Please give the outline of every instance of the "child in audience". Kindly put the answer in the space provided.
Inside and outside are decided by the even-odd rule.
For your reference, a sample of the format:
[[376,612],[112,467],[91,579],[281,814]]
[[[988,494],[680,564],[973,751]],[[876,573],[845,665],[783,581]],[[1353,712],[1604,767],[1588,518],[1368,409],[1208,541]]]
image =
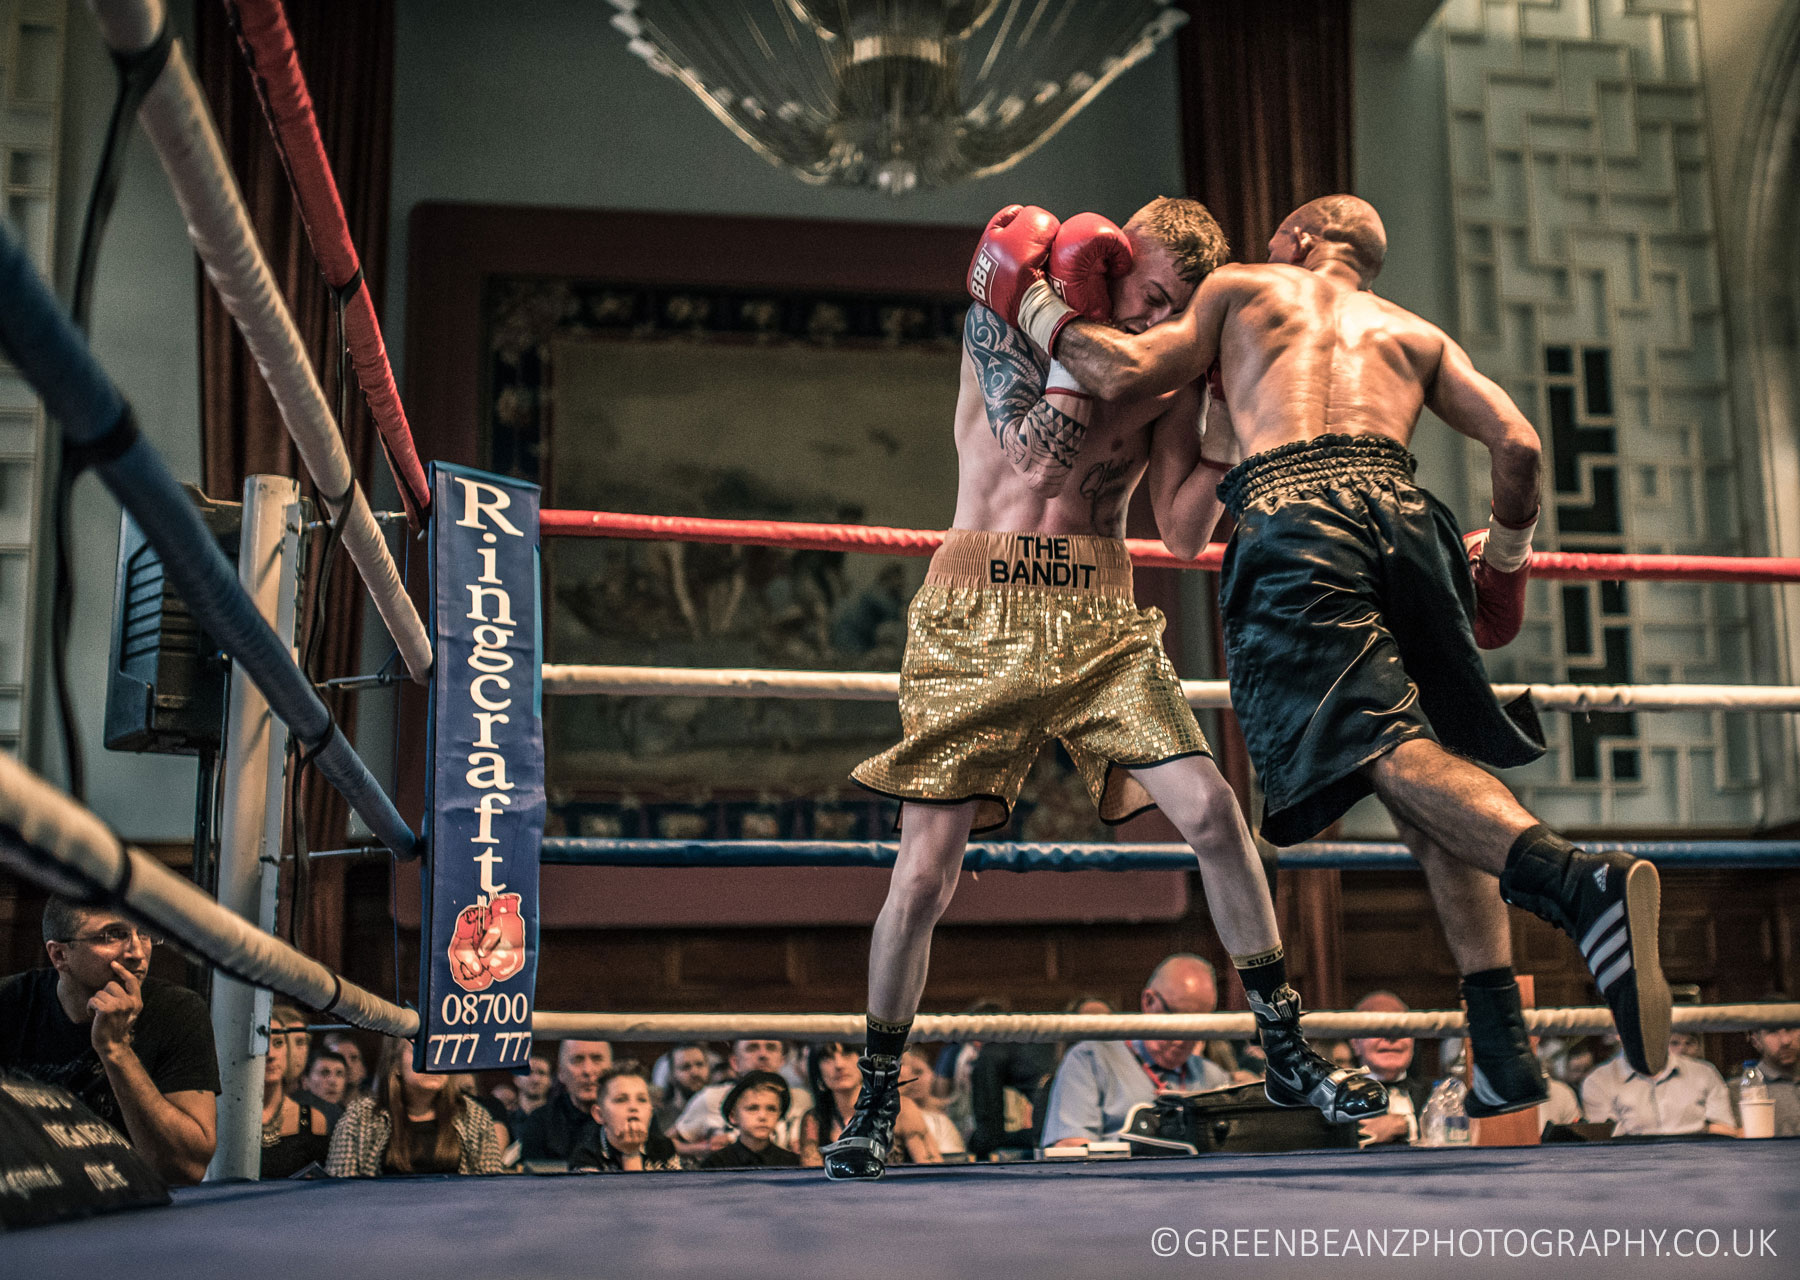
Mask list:
[[763,1167],[795,1167],[801,1163],[798,1154],[776,1144],[772,1135],[790,1106],[791,1091],[785,1079],[774,1071],[753,1070],[740,1078],[723,1100],[722,1112],[737,1134],[732,1142],[704,1158],[699,1166],[704,1169]]

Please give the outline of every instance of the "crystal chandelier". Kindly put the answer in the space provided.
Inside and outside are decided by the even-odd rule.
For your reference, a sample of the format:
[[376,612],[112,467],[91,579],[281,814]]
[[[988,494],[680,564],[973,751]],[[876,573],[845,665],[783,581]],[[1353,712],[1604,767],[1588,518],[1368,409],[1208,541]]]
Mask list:
[[1187,18],[1170,0],[610,0],[619,11],[611,21],[652,69],[685,83],[717,118],[766,159],[811,183],[873,186],[895,195],[1001,172],[1032,152],[1125,71],[1144,59]]

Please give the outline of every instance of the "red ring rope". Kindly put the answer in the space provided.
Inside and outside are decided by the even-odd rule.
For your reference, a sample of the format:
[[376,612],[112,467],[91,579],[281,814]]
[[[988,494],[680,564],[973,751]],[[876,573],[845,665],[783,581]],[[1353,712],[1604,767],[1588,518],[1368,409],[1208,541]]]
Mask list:
[[[682,517],[551,509],[539,512],[542,536],[601,537],[766,546],[800,549],[928,556],[943,542],[943,532],[854,525]],[[1569,580],[1635,580],[1800,583],[1800,558],[1534,552],[1530,563],[1535,577]],[[1126,539],[1134,565],[1217,571],[1226,548],[1214,543],[1193,560],[1178,558],[1156,539]]]
[[359,278],[361,266],[317,126],[312,103],[299,63],[281,0],[225,0],[238,31],[239,42],[291,184],[312,249],[328,285],[339,294],[354,280],[358,288],[345,305],[344,335],[361,386],[384,444],[385,452],[412,529],[418,530],[432,499],[394,379],[367,284]]

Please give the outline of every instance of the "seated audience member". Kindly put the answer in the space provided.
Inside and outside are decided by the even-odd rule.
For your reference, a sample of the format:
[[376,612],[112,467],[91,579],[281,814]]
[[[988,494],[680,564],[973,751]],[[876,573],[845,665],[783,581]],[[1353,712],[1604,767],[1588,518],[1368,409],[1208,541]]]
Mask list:
[[67,1088],[103,1120],[127,1136],[137,1153],[170,1184],[196,1183],[203,1177],[216,1146],[216,1103],[220,1082],[209,1010],[201,997],[186,989],[147,975],[155,937],[112,910],[52,895],[44,909],[42,933],[51,968],[31,970],[0,980],[0,1068]]
[[1730,1094],[1719,1071],[1708,1062],[1675,1051],[1673,1045],[1665,1069],[1653,1077],[1641,1075],[1629,1066],[1621,1052],[1595,1068],[1583,1081],[1580,1094],[1582,1110],[1589,1122],[1614,1122],[1614,1136],[1643,1136],[1706,1133],[1735,1136],[1737,1132]]
[[[1584,1118],[1578,1097],[1573,1088],[1547,1071],[1546,1080],[1549,1096],[1546,1102],[1538,1106],[1538,1117],[1540,1124],[1568,1125],[1581,1123]],[[1540,1037],[1533,1035],[1530,1040],[1533,1051],[1543,1060]]]
[[594,1107],[596,1123],[587,1130],[569,1159],[569,1168],[580,1171],[633,1172],[680,1170],[685,1164],[668,1139],[651,1128],[652,1107],[649,1080],[635,1061],[627,1060],[601,1073],[596,1085],[597,1102]]
[[674,1046],[659,1060],[654,1074],[665,1078],[654,1114],[659,1125],[665,1132],[673,1128],[689,1102],[708,1085],[712,1064],[711,1055],[702,1043],[685,1043]]
[[525,1162],[548,1162],[565,1164],[596,1123],[592,1110],[598,1098],[598,1086],[602,1075],[613,1067],[612,1045],[603,1041],[566,1040],[559,1043],[557,1053],[556,1084],[544,1105],[518,1121],[512,1131],[520,1147],[519,1159]]
[[1316,1047],[1319,1052],[1339,1068],[1352,1068],[1358,1065],[1349,1040],[1335,1040]]
[[[731,1080],[706,1086],[691,1098],[669,1133],[677,1151],[697,1159],[721,1149],[732,1141],[729,1124],[722,1112],[722,1104],[733,1083],[750,1071],[759,1070],[780,1073],[786,1056],[786,1046],[781,1040],[745,1040],[735,1041],[730,1058]],[[793,1100],[788,1116],[778,1127],[776,1137],[778,1144],[797,1150],[799,1117],[812,1107],[813,1101],[806,1089],[792,1090]]]
[[[1366,1068],[1373,1077],[1388,1087],[1389,1114],[1359,1121],[1361,1145],[1410,1144],[1419,1139],[1419,1122],[1435,1081],[1426,1071],[1414,1071],[1415,1043],[1412,1037],[1374,1036],[1351,1039],[1350,1044],[1356,1065]],[[1357,1012],[1408,1012],[1409,1006],[1392,992],[1379,991],[1368,994],[1354,1006]]]
[[[949,1042],[941,1048],[934,1066],[936,1080],[934,1088],[948,1115],[967,1140],[978,1125],[973,1113],[972,1077],[974,1065],[984,1046],[980,1041]],[[1004,1002],[990,997],[976,1000],[963,1011],[970,1015],[1004,1013],[1009,1010]],[[1003,1130],[1017,1127],[1002,1125]]]
[[[318,1054],[329,1052],[322,1041],[315,1044],[307,1030],[304,1017],[292,1005],[278,1004],[271,1011],[270,1035],[271,1043],[278,1036],[284,1037],[289,1063],[285,1087],[288,1095],[298,1102],[322,1113],[326,1118],[328,1129],[340,1120],[347,1093],[347,1063],[345,1067],[346,1083],[334,1099],[328,1099],[312,1091],[306,1081],[312,1060]],[[296,1065],[295,1057],[303,1060]]]
[[774,1143],[773,1134],[791,1106],[791,1087],[783,1076],[767,1071],[750,1071],[732,1085],[722,1104],[723,1111],[737,1135],[734,1141],[704,1158],[699,1167],[705,1169],[798,1166],[801,1162],[798,1153]]
[[[1800,1136],[1800,1027],[1788,1027],[1748,1032],[1751,1048],[1758,1054],[1757,1065],[1773,1105],[1775,1137]],[[1740,1067],[1730,1086],[1732,1099],[1735,1107],[1742,1071]],[[1764,996],[1764,1003],[1786,1003],[1788,997],[1778,994]]]
[[300,1025],[304,1036],[304,1018],[294,1007],[277,1003],[272,1009],[268,1052],[265,1058],[262,1119],[260,1176],[265,1180],[285,1178],[315,1162],[323,1164],[328,1152],[330,1127],[326,1116],[311,1104],[289,1096],[285,1089],[290,1055],[300,1051],[289,1028]]
[[301,1079],[301,1090],[294,1095],[297,1100],[314,1099],[321,1106],[327,1106],[340,1114],[348,1091],[348,1066],[341,1054],[321,1046],[315,1051],[309,1064]]
[[414,1071],[412,1044],[390,1038],[383,1043],[371,1095],[353,1101],[332,1134],[325,1171],[332,1177],[365,1177],[425,1173],[493,1174],[501,1172],[505,1133],[473,1099],[473,1078],[465,1074],[425,1074]]
[[[1200,1041],[1084,1041],[1073,1045],[1057,1069],[1048,1100],[1042,1134],[1043,1145],[1080,1145],[1120,1133],[1132,1108],[1166,1091],[1188,1092],[1222,1087],[1230,1082],[1227,1073],[1199,1053]],[[1217,1008],[1216,980],[1212,966],[1200,957],[1178,953],[1161,961],[1140,994],[1140,1007],[1144,1013],[1207,1013]]]
[[555,1079],[549,1053],[534,1048],[524,1070],[513,1074],[514,1102],[506,1118],[507,1128],[515,1134],[520,1122],[546,1105],[555,1084]]
[[346,1068],[346,1090],[342,1105],[347,1106],[359,1096],[365,1096],[371,1088],[366,1059],[361,1042],[354,1033],[347,1031],[326,1032],[322,1039],[323,1046],[344,1057]]
[[903,1053],[904,1060],[900,1093],[903,1098],[910,1099],[919,1109],[932,1144],[940,1156],[965,1155],[967,1150],[963,1137],[949,1117],[941,1100],[932,1093],[935,1079],[930,1056],[919,1046],[908,1046]]
[[1669,1050],[1671,1054],[1679,1054],[1685,1057],[1700,1060],[1706,1059],[1701,1036],[1685,1032],[1672,1030],[1669,1034]]
[[[814,1044],[808,1058],[811,1109],[799,1117],[800,1145],[797,1149],[805,1166],[822,1166],[821,1148],[837,1140],[854,1107],[862,1081],[858,1067],[859,1048],[848,1043]],[[903,1095],[894,1130],[894,1145],[888,1163],[942,1163],[919,1107]]]
[[1039,1144],[1047,1086],[1056,1068],[1058,1048],[1055,1044],[983,1043],[968,1071],[968,1107],[972,1125],[966,1147],[977,1160],[985,1160],[999,1149],[1031,1151]]

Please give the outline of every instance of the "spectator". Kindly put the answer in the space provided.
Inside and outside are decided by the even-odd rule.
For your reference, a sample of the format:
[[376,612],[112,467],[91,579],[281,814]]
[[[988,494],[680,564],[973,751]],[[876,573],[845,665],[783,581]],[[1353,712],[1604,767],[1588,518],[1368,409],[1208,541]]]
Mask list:
[[368,1093],[370,1085],[364,1052],[360,1042],[353,1033],[346,1031],[335,1031],[324,1034],[322,1044],[344,1058],[347,1070],[347,1083],[344,1106]]
[[332,1177],[368,1177],[422,1173],[490,1174],[501,1172],[505,1133],[472,1098],[473,1080],[468,1074],[425,1074],[414,1071],[412,1044],[390,1038],[384,1042],[370,1095],[353,1100],[332,1135],[325,1170]]
[[968,1152],[963,1137],[949,1117],[941,1100],[934,1095],[935,1076],[929,1055],[919,1046],[908,1046],[903,1055],[905,1062],[902,1074],[901,1095],[917,1106],[923,1119],[929,1139],[940,1156],[964,1156]]
[[[1748,1032],[1751,1047],[1758,1055],[1757,1065],[1773,1104],[1775,1137],[1800,1136],[1800,1025]],[[1787,996],[1770,993],[1763,1001],[1774,1003],[1786,1002]],[[1736,1104],[1741,1075],[1731,1083],[1732,1101]]]
[[[730,1063],[732,1081],[707,1086],[692,1097],[669,1132],[677,1151],[685,1155],[701,1158],[728,1145],[732,1140],[729,1125],[722,1112],[723,1100],[734,1082],[753,1070],[780,1073],[786,1056],[786,1046],[782,1041],[746,1039],[734,1042]],[[814,1105],[807,1089],[792,1090],[793,1102],[787,1117],[778,1127],[776,1138],[778,1144],[798,1150],[800,1117]]]
[[1339,1068],[1354,1068],[1357,1064],[1355,1054],[1348,1040],[1334,1040],[1318,1047],[1319,1052]]
[[1709,1063],[1674,1051],[1673,1046],[1665,1069],[1653,1077],[1642,1076],[1627,1064],[1621,1052],[1597,1067],[1583,1081],[1580,1095],[1582,1110],[1591,1122],[1613,1121],[1615,1136],[1640,1136],[1708,1133],[1735,1136],[1737,1132],[1730,1094],[1719,1071]]
[[168,1182],[181,1185],[201,1180],[216,1146],[216,1099],[221,1085],[207,1004],[192,992],[148,975],[151,952],[158,939],[113,911],[52,895],[44,909],[42,932],[51,968],[31,970],[0,980],[0,1068],[67,1088],[102,1119],[128,1136],[133,1148]]
[[[1419,1138],[1419,1120],[1435,1082],[1426,1071],[1414,1071],[1415,1042],[1412,1037],[1392,1036],[1355,1037],[1349,1042],[1357,1065],[1366,1068],[1373,1077],[1388,1087],[1389,1114],[1359,1121],[1360,1145],[1411,1144]],[[1390,991],[1375,991],[1354,1005],[1357,1012],[1408,1012],[1408,1005]]]
[[329,1106],[340,1113],[348,1090],[348,1065],[341,1054],[321,1046],[313,1055],[310,1063],[301,1078],[301,1092],[293,1096],[300,1101],[304,1095],[317,1100],[322,1105]]
[[1578,1037],[1565,1043],[1560,1051],[1551,1055],[1548,1065],[1551,1075],[1578,1091],[1586,1077],[1594,1068],[1602,1055],[1596,1053],[1594,1041],[1587,1037]]
[[[262,1113],[260,1176],[265,1180],[285,1178],[316,1162],[323,1164],[329,1148],[330,1122],[321,1111],[288,1095],[285,1087],[290,1056],[304,1052],[304,1017],[291,1005],[277,1004],[272,1008],[268,1052],[265,1058]],[[302,1028],[299,1041],[288,1029],[297,1024]]]
[[604,1172],[639,1172],[683,1169],[683,1159],[667,1138],[651,1129],[652,1106],[649,1081],[636,1062],[628,1060],[601,1073],[596,1083],[597,1102],[594,1108],[597,1123],[589,1127],[568,1160],[571,1169]]
[[767,1071],[750,1071],[731,1087],[722,1104],[722,1110],[737,1134],[735,1141],[704,1158],[699,1166],[704,1169],[760,1167],[795,1167],[801,1163],[798,1153],[774,1143],[773,1134],[791,1106],[791,1087],[783,1076]]
[[968,1075],[969,1112],[972,1124],[966,1149],[978,1160],[985,1160],[998,1150],[1030,1151],[1039,1145],[1047,1087],[1056,1069],[1058,1049],[1054,1044],[995,1043],[983,1044],[975,1056]]
[[603,1041],[565,1040],[558,1045],[556,1083],[544,1105],[518,1121],[513,1130],[520,1147],[519,1158],[525,1162],[544,1162],[565,1165],[596,1123],[592,1111],[597,1101],[600,1077],[613,1067],[612,1045]]
[[674,1127],[683,1111],[696,1094],[702,1091],[708,1083],[712,1065],[711,1056],[704,1045],[697,1043],[684,1043],[672,1047],[658,1063],[657,1074],[666,1074],[666,1080],[655,1114],[659,1126],[666,1132]]
[[[1553,1075],[1547,1073],[1548,1100],[1538,1107],[1538,1118],[1542,1124],[1570,1125],[1582,1122],[1584,1117],[1578,1097],[1573,1088]],[[1529,1038],[1533,1051],[1543,1061],[1540,1037],[1534,1035]]]
[[1704,1060],[1705,1056],[1701,1036],[1679,1031],[1670,1031],[1669,1036],[1669,1049],[1671,1053],[1698,1060]]
[[[1056,1071],[1041,1137],[1045,1145],[1079,1145],[1121,1132],[1131,1109],[1165,1091],[1192,1091],[1221,1087],[1229,1082],[1226,1072],[1197,1053],[1201,1041],[1087,1041],[1074,1044]],[[1211,964],[1197,956],[1176,953],[1159,963],[1140,995],[1140,1007],[1144,1013],[1204,1013],[1214,1011],[1217,1001],[1216,978]]]
[[[305,1081],[314,1054],[336,1052],[326,1048],[323,1042],[313,1045],[303,1016],[292,1005],[278,1004],[271,1009],[270,1034],[271,1045],[279,1036],[283,1041],[289,1064],[285,1090],[294,1100],[323,1114],[330,1130],[341,1117],[348,1094],[346,1062],[345,1067],[345,1086],[339,1090],[336,1099],[328,1099],[314,1092]],[[296,1065],[294,1058],[304,1059]],[[309,1044],[315,1053],[308,1053]],[[341,1063],[343,1055],[336,1055]]]
[[534,1048],[524,1071],[513,1074],[515,1099],[506,1121],[508,1128],[516,1134],[520,1122],[546,1105],[555,1084],[555,1078],[549,1055]]
[[[977,1123],[973,1111],[973,1067],[984,1045],[979,1041],[972,1040],[943,1046],[934,1065],[936,1080],[934,1088],[947,1113],[967,1140],[973,1133]],[[1007,1006],[998,999],[986,997],[974,1001],[964,1012],[970,1015],[981,1015],[1007,1012]],[[1000,1130],[1005,1131],[1017,1126],[1002,1124]]]
[[[801,1133],[799,1151],[803,1165],[821,1166],[820,1148],[836,1140],[853,1109],[862,1083],[858,1066],[859,1049],[851,1044],[831,1043],[814,1045],[808,1057],[811,1109],[801,1116],[795,1128]],[[894,1131],[894,1145],[888,1163],[942,1163],[929,1134],[925,1120],[916,1105],[903,1095]]]

